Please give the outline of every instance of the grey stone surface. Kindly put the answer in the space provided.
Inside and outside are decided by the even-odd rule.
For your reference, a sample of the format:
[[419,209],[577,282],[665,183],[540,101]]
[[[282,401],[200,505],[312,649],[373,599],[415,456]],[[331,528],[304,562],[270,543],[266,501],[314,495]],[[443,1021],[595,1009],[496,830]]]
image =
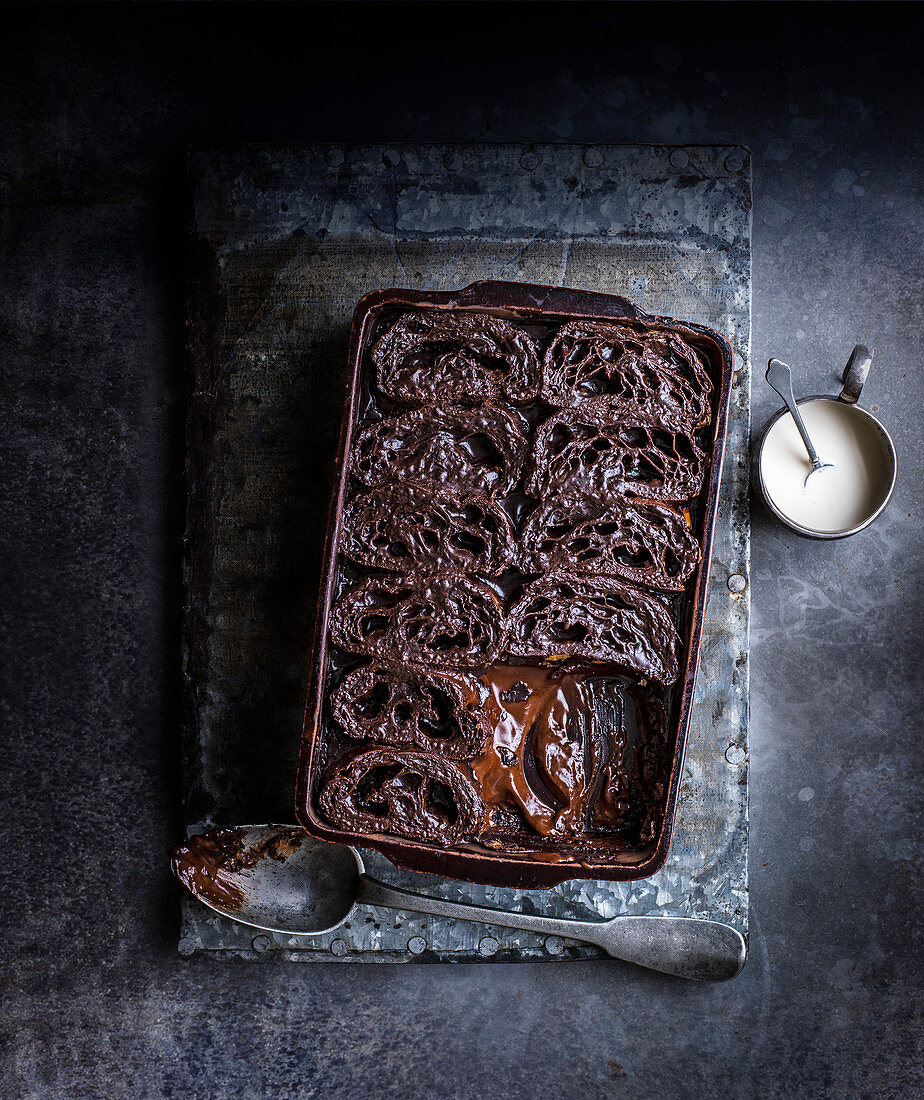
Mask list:
[[[3,607],[2,944],[1,1095],[13,1097],[487,1097],[914,1096],[922,1091],[919,887],[921,608],[922,225],[921,18],[913,5],[462,6],[428,22],[429,49],[395,35],[415,9],[328,4],[309,28],[294,5],[201,5],[13,8],[0,49],[0,320],[5,418],[0,516],[5,587]],[[180,278],[184,142],[302,139],[316,141],[652,141],[750,145],[755,161],[753,362],[782,356],[814,392],[828,389],[855,341],[877,348],[865,399],[893,432],[901,461],[895,500],[871,530],[842,543],[806,543],[776,527],[755,505],[752,566],[751,961],[729,986],[698,988],[612,962],[475,966],[292,966],[267,960],[227,965],[176,956],[177,901],[165,860],[179,834],[177,754],[182,302]],[[775,408],[774,396],[754,382],[755,426]]]

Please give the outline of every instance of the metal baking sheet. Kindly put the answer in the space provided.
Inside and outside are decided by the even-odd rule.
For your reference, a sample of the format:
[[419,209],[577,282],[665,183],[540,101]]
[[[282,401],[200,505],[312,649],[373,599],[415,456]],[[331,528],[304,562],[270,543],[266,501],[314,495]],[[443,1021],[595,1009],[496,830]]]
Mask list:
[[[492,277],[625,294],[648,312],[699,322],[723,332],[736,352],[736,372],[700,664],[672,850],[664,869],[652,878],[625,884],[572,880],[544,892],[488,888],[401,871],[375,852],[362,852],[369,871],[387,881],[461,900],[568,916],[660,913],[721,919],[748,932],[747,782],[749,560],[748,481],[750,290],[750,155],[744,147],[506,145],[266,146],[190,151],[192,237],[188,311],[189,387],[184,639],[184,811],[189,833],[236,823],[293,820],[294,783],[326,515],[344,390],[350,320],[356,301],[370,289],[393,286],[446,291]],[[311,938],[255,934],[184,897],[179,952],[231,957],[269,955],[296,961],[408,961],[547,960],[597,957],[600,949],[527,933],[365,907],[336,932]]]

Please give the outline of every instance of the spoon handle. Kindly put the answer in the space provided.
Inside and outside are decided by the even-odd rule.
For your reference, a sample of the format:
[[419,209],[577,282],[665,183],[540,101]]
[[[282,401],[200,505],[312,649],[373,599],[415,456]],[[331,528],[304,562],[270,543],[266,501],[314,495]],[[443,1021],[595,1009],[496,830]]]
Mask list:
[[813,467],[818,467],[822,464],[808,434],[795,400],[792,385],[792,376],[790,367],[778,359],[772,358],[769,362],[766,373],[766,379],[768,383],[779,395],[784,401],[796,424],[798,430],[811,460]]
[[376,880],[362,873],[359,901],[365,904],[377,905],[507,927],[585,940],[584,929],[593,927],[590,923],[535,914],[529,914],[495,909],[490,907],[462,903],[392,887]]
[[735,976],[743,966],[745,955],[744,939],[736,930],[720,923],[686,918],[625,916],[606,921],[590,922],[508,911],[461,903],[393,888],[362,873],[359,902],[369,904],[570,938],[600,945],[613,957],[665,973],[701,980],[726,980]]

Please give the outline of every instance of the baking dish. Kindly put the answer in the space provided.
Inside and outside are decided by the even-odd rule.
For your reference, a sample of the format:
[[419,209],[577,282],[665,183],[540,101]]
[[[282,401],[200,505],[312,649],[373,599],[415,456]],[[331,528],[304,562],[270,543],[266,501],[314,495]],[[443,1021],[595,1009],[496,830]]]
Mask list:
[[[456,292],[374,291],[360,301],[354,314],[349,353],[347,392],[337,457],[339,471],[331,502],[297,783],[296,815],[308,832],[321,839],[373,848],[404,868],[485,884],[533,889],[549,887],[570,878],[630,880],[655,874],[667,857],[676,808],[699,655],[733,370],[732,351],[724,337],[702,326],[646,314],[625,298],[588,291],[488,280]],[[329,695],[338,675],[337,654],[329,640],[331,608],[347,581],[340,550],[343,513],[349,490],[348,462],[356,429],[369,409],[368,349],[388,319],[405,309],[484,313],[525,325],[551,328],[572,321],[622,321],[641,329],[675,332],[700,352],[712,384],[712,420],[700,435],[708,461],[704,484],[691,513],[693,528],[702,549],[702,558],[677,607],[677,624],[681,642],[679,679],[662,695],[667,717],[660,807],[654,836],[634,846],[614,846],[612,853],[581,862],[572,858],[558,861],[523,852],[501,851],[470,843],[448,848],[389,835],[349,832],[328,823],[318,808],[318,786],[339,740],[329,712]]]

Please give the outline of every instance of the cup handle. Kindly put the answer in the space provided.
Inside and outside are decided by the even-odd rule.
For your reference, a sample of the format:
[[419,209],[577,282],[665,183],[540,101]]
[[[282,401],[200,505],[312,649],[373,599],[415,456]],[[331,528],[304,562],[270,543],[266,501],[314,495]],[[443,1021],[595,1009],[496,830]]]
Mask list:
[[842,376],[843,388],[837,399],[849,404],[856,404],[869,374],[874,350],[866,346],[858,344],[854,347]]

